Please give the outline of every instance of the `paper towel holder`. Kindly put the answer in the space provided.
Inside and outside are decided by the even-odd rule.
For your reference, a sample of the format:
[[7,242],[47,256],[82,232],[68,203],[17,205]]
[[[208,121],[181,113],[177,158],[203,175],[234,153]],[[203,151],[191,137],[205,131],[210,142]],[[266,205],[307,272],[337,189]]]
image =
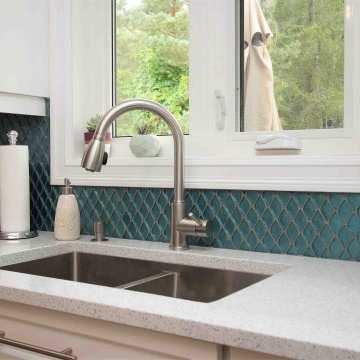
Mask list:
[[[17,240],[24,239],[33,238],[38,236],[38,232],[35,230],[28,230],[30,231],[12,232],[1,232],[0,230],[0,240]],[[18,133],[14,130],[10,130],[7,134],[9,141],[9,145],[11,146],[16,145]]]

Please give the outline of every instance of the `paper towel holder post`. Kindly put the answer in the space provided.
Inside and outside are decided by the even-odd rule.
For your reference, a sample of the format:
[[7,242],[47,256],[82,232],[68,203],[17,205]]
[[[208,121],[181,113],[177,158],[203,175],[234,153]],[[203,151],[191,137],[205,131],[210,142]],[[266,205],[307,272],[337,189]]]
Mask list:
[[[32,230],[27,231],[15,232],[1,232],[1,228],[0,231],[0,240],[16,240],[32,238],[39,236],[36,230],[32,231]],[[18,133],[14,130],[10,130],[7,134],[9,140],[9,144],[8,145],[12,146],[16,145],[17,141]]]

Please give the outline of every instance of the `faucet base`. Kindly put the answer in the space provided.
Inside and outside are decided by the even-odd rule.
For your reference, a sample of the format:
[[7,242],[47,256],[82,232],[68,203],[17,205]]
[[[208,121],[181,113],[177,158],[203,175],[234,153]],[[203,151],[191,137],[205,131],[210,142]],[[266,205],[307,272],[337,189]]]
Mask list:
[[171,232],[170,249],[176,251],[181,251],[188,250],[189,248],[187,240],[187,236],[211,237],[213,232],[213,224],[211,220],[201,220],[191,213],[190,212],[189,217],[185,217],[185,202],[181,201],[171,203]]
[[175,246],[175,247],[171,245],[169,245],[169,249],[175,251],[184,251],[189,250],[189,246]]

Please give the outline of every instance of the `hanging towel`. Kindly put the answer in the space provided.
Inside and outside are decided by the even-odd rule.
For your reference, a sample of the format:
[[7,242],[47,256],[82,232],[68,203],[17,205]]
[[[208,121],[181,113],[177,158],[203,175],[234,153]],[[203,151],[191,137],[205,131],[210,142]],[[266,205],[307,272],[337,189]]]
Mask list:
[[245,131],[273,131],[282,130],[274,95],[274,83],[272,63],[267,47],[265,46],[267,39],[273,35],[263,13],[258,0],[244,0],[244,63],[245,67],[244,72],[244,106],[244,127]]

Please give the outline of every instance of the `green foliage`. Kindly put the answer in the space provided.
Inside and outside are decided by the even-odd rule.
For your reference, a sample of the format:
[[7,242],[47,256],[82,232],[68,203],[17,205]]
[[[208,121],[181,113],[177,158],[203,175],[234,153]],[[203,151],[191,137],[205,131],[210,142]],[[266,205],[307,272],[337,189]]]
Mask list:
[[[189,12],[188,1],[180,0],[143,0],[140,5],[132,8],[126,5],[131,1],[117,0],[117,102],[132,98],[146,98],[160,103],[169,109],[179,121],[185,134],[189,132],[189,91],[188,50],[189,42],[188,19]],[[156,116],[150,113],[137,111],[124,114],[118,122],[118,136],[131,136],[141,132],[165,135],[171,133],[165,123]]]
[[273,63],[275,96],[282,125],[284,129],[313,129],[326,128],[326,122],[335,121],[337,127],[343,127],[344,99],[344,0],[270,0],[260,1],[266,18],[274,35],[268,46]]
[[87,124],[86,128],[88,132],[93,132],[95,131],[97,126],[102,118],[102,116],[98,114],[97,115],[91,118],[89,122],[87,122]]
[[[259,0],[274,35],[267,44],[273,63],[275,97],[283,129],[311,129],[326,128],[331,121],[337,127],[343,127],[344,115],[344,0]],[[185,134],[189,132],[189,72],[188,67],[189,31],[188,27],[189,13],[188,0],[142,0],[139,6],[131,6],[132,0],[117,0],[117,30],[116,34],[117,50],[117,102],[132,98],[146,98],[160,103],[167,107],[179,121]],[[156,116],[147,112],[131,112],[122,116],[117,126],[118,136],[131,136],[139,133],[170,134],[169,128]]]

